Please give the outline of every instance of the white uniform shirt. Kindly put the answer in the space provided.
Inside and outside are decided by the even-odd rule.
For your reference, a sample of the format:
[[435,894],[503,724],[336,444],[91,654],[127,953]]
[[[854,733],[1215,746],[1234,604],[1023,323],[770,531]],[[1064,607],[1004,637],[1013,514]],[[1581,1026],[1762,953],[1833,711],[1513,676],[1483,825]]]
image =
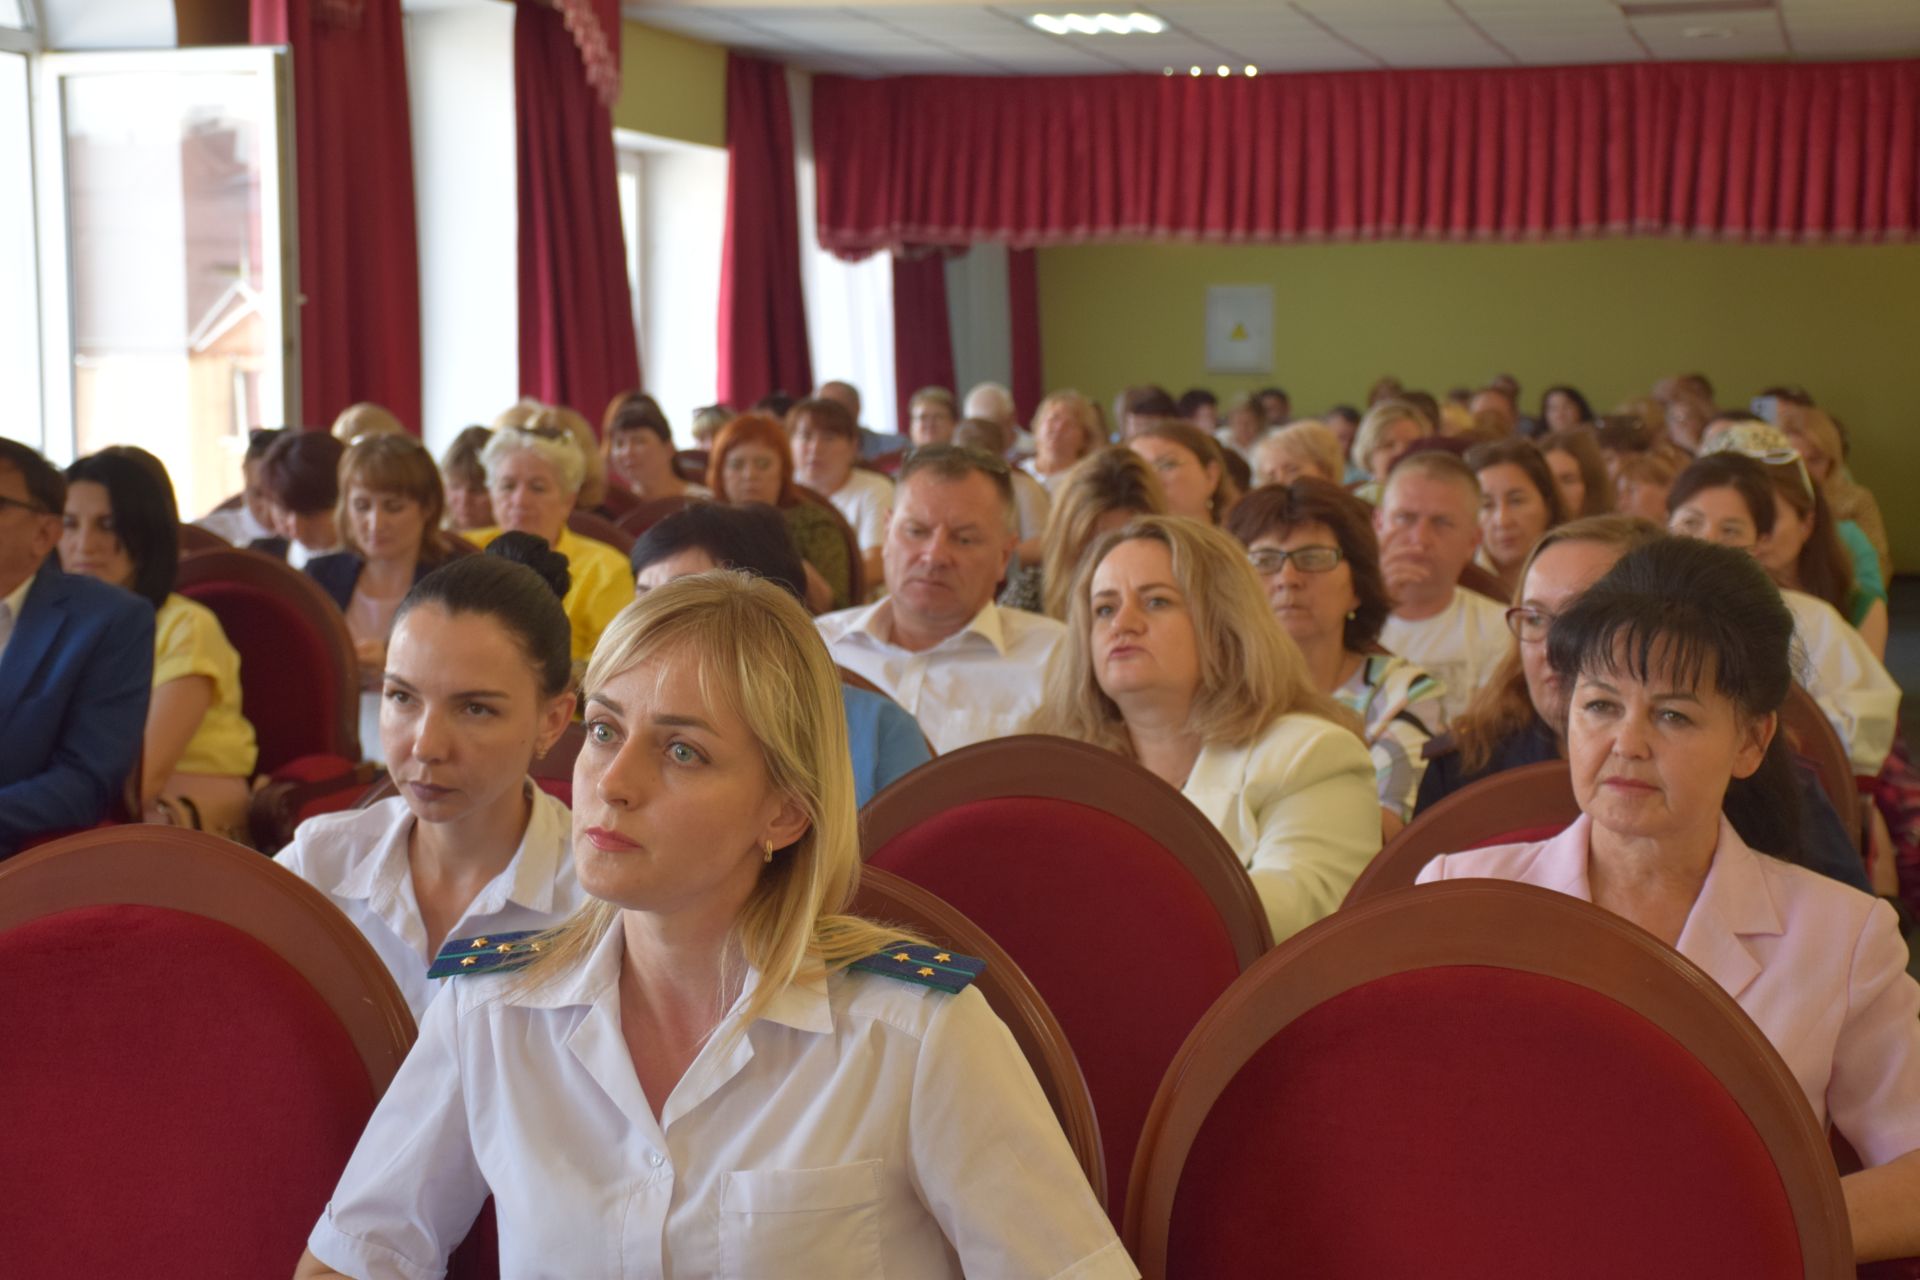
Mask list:
[[894,495],[894,483],[884,475],[856,467],[850,473],[846,482],[829,496],[830,502],[854,529],[858,544],[863,551],[882,547]]
[[1051,509],[1050,491],[1041,481],[1022,470],[1016,470],[1010,473],[1020,540],[1024,541],[1041,537],[1044,533]]
[[1796,676],[1821,708],[1848,749],[1856,774],[1876,776],[1884,765],[1896,732],[1901,689],[1852,625],[1827,602],[1797,590],[1783,589],[1781,595],[1795,617]]
[[580,964],[530,988],[512,974],[452,979],[452,996],[433,1005],[411,1052],[373,1116],[308,1247],[328,1266],[352,1276],[438,1277],[487,1195],[495,1197],[502,1278],[689,1277],[796,1280],[1070,1277],[1083,1280],[1138,1276],[1090,1190],[1024,1057],[976,990],[951,995],[877,974],[839,973],[820,986],[789,986],[740,1034],[737,1003],[666,1098],[656,1121],[636,1075],[618,1014],[624,935],[616,923]]
[[836,662],[873,682],[915,717],[936,751],[943,754],[971,744],[1022,732],[1025,721],[1040,706],[1045,665],[1066,631],[1060,622],[1034,613],[987,604],[968,625],[930,649],[916,653],[893,643],[890,600],[873,605],[840,611],[819,617],[816,622]]
[[[415,818],[401,797],[393,797],[361,810],[317,816],[299,825],[293,840],[275,859],[329,896],[374,947],[403,994],[417,1022],[445,983],[425,977],[433,956],[427,951],[427,933],[414,891],[407,846]],[[529,782],[534,798],[529,824],[511,861],[474,899],[448,938],[548,928],[561,922],[587,900],[576,879],[571,854],[571,819],[568,807]]]
[[254,518],[250,509],[243,502],[234,507],[211,512],[194,523],[222,538],[232,545],[244,549],[253,541],[274,536],[273,532]]
[[1505,623],[1505,608],[1500,603],[1456,585],[1452,600],[1440,613],[1420,621],[1407,621],[1389,614],[1378,640],[1382,647],[1425,669],[1443,685],[1439,705],[1448,724],[1464,710],[1478,689],[1489,680],[1514,643]]

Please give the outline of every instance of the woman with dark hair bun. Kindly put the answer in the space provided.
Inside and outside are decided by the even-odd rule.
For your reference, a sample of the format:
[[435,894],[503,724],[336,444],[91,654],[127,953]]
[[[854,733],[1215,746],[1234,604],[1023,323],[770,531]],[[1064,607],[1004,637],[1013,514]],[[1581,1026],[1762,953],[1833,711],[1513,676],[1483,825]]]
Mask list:
[[1424,747],[1442,723],[1440,683],[1424,669],[1381,648],[1378,636],[1391,607],[1379,564],[1378,542],[1366,504],[1330,481],[1304,477],[1288,485],[1265,486],[1250,493],[1229,514],[1226,527],[1247,549],[1277,619],[1299,646],[1310,674],[1319,688],[1361,718],[1375,769],[1385,838],[1392,838],[1410,817],[1425,766]]
[[255,731],[243,714],[240,658],[215,615],[205,606],[174,592],[178,565],[177,504],[163,463],[144,450],[122,445],[79,460],[69,467],[59,555],[64,571],[94,577],[145,598],[156,609],[153,687],[141,749],[140,803],[145,820],[207,830],[244,842],[247,838],[248,783],[258,758]]
[[457,559],[423,576],[401,603],[388,647],[381,688],[380,739],[398,795],[361,810],[315,817],[302,824],[276,860],[322,890],[364,934],[391,973],[418,1020],[441,984],[428,978],[428,968],[448,939],[550,927],[584,902],[568,852],[570,810],[527,777],[531,764],[557,743],[573,713],[571,628],[561,602],[570,586],[568,559],[535,535],[509,531],[493,539],[485,554]]
[[1858,1261],[1920,1254],[1920,989],[1908,975],[1909,953],[1890,906],[1804,868],[1788,751],[1778,734],[1780,710],[1791,688],[1795,620],[1760,567],[1740,551],[1666,537],[1630,553],[1552,624],[1547,650],[1553,670],[1569,689],[1568,754],[1582,817],[1554,839],[1441,856],[1424,869],[1419,880],[1508,878],[1584,898],[1638,925],[1700,966],[1756,1023],[1791,1069],[1818,1120],[1844,1135],[1868,1168],[1842,1180]]

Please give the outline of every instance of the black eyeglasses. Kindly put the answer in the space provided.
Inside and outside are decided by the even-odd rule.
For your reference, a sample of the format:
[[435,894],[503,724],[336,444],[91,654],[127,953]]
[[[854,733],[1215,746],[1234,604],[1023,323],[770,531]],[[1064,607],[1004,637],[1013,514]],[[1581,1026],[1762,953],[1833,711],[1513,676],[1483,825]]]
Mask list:
[[51,513],[35,503],[12,498],[0,494],[0,508],[11,507],[17,507],[30,513],[43,515]]
[[1288,550],[1266,547],[1249,551],[1249,561],[1259,574],[1272,574],[1281,571],[1290,559],[1300,571],[1307,573],[1323,573],[1333,570],[1344,558],[1338,546],[1312,545]]
[[1538,608],[1519,606],[1505,610],[1504,616],[1507,627],[1516,638],[1524,642],[1537,643],[1545,641],[1552,625],[1559,615]]

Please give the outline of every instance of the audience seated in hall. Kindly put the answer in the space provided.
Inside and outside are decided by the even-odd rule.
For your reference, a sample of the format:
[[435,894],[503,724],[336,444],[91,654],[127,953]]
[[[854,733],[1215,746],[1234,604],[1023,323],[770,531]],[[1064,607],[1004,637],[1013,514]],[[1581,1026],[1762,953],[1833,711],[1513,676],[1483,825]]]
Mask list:
[[1138,761],[1184,794],[1214,824],[1248,869],[1277,943],[1333,911],[1383,842],[1374,766],[1357,732],[1358,720],[1315,687],[1299,649],[1272,617],[1243,547],[1218,530],[1183,517],[1143,517],[1096,542],[1075,577],[1064,642],[1048,670],[1044,703],[1027,727],[1108,748]]
[[[1020,467],[1015,467],[1009,472],[1014,494],[1019,541],[1016,545],[1016,561],[1022,567],[1037,570],[1040,561],[1044,532],[1051,513],[1051,497],[1048,488]],[[1004,458],[1011,450],[1010,433],[1004,425],[994,420],[968,417],[958,424],[952,438],[954,444]]]
[[1053,392],[1042,400],[1032,419],[1033,455],[1020,464],[1022,469],[1046,486],[1050,495],[1057,498],[1062,484],[1077,463],[1105,442],[1104,430],[1093,402],[1077,391],[1066,390]]
[[1016,537],[1009,467],[997,457],[948,445],[917,448],[902,465],[884,555],[889,596],[875,605],[841,611],[818,619],[821,632],[838,663],[871,681],[915,717],[935,749],[943,754],[980,741],[1017,732],[1040,702],[1042,672],[1063,631],[1058,621],[996,604],[993,595],[1011,559]]
[[423,1018],[420,1037],[379,1104],[312,1235],[296,1275],[438,1274],[489,1195],[498,1218],[500,1274],[605,1275],[612,1229],[632,1270],[747,1276],[1061,1276],[1115,1280],[1137,1277],[1019,1047],[970,981],[965,958],[921,947],[892,927],[841,914],[859,875],[859,843],[836,671],[804,609],[783,589],[738,573],[703,573],[651,590],[609,628],[585,675],[587,735],[576,769],[575,861],[580,884],[598,900],[541,943],[508,959],[522,971],[456,977]]
[[407,435],[406,428],[394,414],[383,406],[370,402],[358,402],[338,413],[331,425],[329,433],[345,447],[349,447],[361,438],[384,435]]
[[857,423],[842,403],[824,398],[801,400],[791,411],[785,426],[791,441],[796,481],[827,498],[853,529],[858,543],[870,596],[876,594],[884,581],[883,546],[894,493],[893,481],[881,473],[855,465],[861,453]]
[[[738,508],[704,503],[664,518],[638,539],[630,556],[639,595],[684,576],[719,569],[745,571],[789,590],[798,599],[804,599],[805,581],[803,564],[779,511],[757,503]],[[857,806],[863,807],[876,793],[930,758],[926,740],[915,720],[890,699],[867,690],[844,684],[842,690]]]
[[1546,459],[1529,439],[1506,438],[1477,443],[1465,453],[1464,461],[1475,474],[1481,493],[1480,513],[1481,539],[1479,562],[1499,579],[1507,595],[1518,586],[1520,567],[1541,535],[1567,519],[1560,488]]
[[1269,429],[1255,444],[1250,462],[1255,485],[1287,484],[1304,477],[1313,477],[1341,484],[1345,471],[1342,448],[1336,434],[1323,423],[1312,420],[1298,420],[1285,426]]
[[155,623],[152,605],[126,590],[62,571],[52,553],[61,537],[66,485],[59,472],[26,445],[0,436],[0,721],[7,729],[0,737],[0,859],[13,854],[27,842],[100,823],[121,793],[138,758],[152,686]]
[[1074,579],[1086,550],[1100,537],[1126,525],[1137,516],[1169,514],[1166,497],[1156,469],[1140,454],[1124,446],[1103,446],[1072,469],[1057,494],[1042,545],[1040,611],[1063,622],[1067,615]]
[[492,429],[472,424],[458,433],[441,458],[440,465],[447,512],[445,523],[450,532],[464,533],[469,530],[491,527],[495,522],[482,455],[492,435]]
[[1810,473],[1826,499],[1843,537],[1852,548],[1854,533],[1876,552],[1883,576],[1890,578],[1894,570],[1884,520],[1874,495],[1852,477],[1846,463],[1846,441],[1834,417],[1815,407],[1783,401],[1778,405],[1778,425],[1805,460]]
[[1363,500],[1376,505],[1380,502],[1387,477],[1395,465],[1415,442],[1435,434],[1439,425],[1412,402],[1398,398],[1387,398],[1371,405],[1361,419],[1350,446],[1349,460],[1355,469],[1364,473],[1364,481],[1353,491]]
[[1424,747],[1441,726],[1439,682],[1417,665],[1380,648],[1377,637],[1391,607],[1379,566],[1378,544],[1366,505],[1327,479],[1302,478],[1289,485],[1263,487],[1246,496],[1230,513],[1226,528],[1245,546],[1275,616],[1300,649],[1313,684],[1360,718],[1373,761],[1384,836],[1391,839],[1410,817],[1425,764]]
[[[1860,635],[1829,603],[1801,591],[1782,587],[1781,596],[1795,619],[1797,652],[1803,665],[1798,679],[1822,709],[1847,747],[1857,775],[1872,776],[1880,773],[1894,742],[1901,691]],[[1771,534],[1779,507],[1766,465],[1737,453],[1720,452],[1697,459],[1676,480],[1669,495],[1671,531],[1757,555],[1763,540]]]
[[570,584],[563,604],[571,626],[574,661],[585,662],[601,632],[632,596],[632,576],[625,557],[612,547],[573,532],[567,525],[587,476],[587,458],[570,429],[555,415],[536,411],[524,425],[497,426],[482,455],[497,527],[470,531],[464,536],[481,548],[505,531],[532,533],[568,559]]
[[1596,418],[1586,397],[1576,387],[1561,384],[1548,387],[1542,395],[1538,420],[1545,435],[1557,434],[1595,425]]
[[1187,424],[1176,421],[1161,421],[1141,427],[1130,435],[1126,446],[1144,458],[1156,471],[1165,495],[1169,515],[1187,518],[1217,526],[1240,493],[1228,472],[1219,444],[1210,437]]
[[959,409],[953,393],[945,387],[929,386],[918,389],[909,399],[909,437],[914,448],[949,444],[960,419]]
[[1407,455],[1392,471],[1373,517],[1381,548],[1381,570],[1394,609],[1381,629],[1380,642],[1387,650],[1419,665],[1441,683],[1441,714],[1450,723],[1489,676],[1507,647],[1502,604],[1456,585],[1480,541],[1478,482],[1466,464],[1446,452],[1425,450]]
[[993,423],[1009,442],[1001,452],[1010,459],[1030,454],[1035,446],[1034,438],[1020,427],[1013,393],[1004,384],[988,381],[979,383],[970,388],[962,402],[961,419],[981,419]]
[[346,447],[326,432],[297,430],[287,432],[269,448],[262,462],[262,477],[272,510],[274,535],[248,544],[250,548],[286,560],[291,567],[301,570],[309,560],[340,548],[340,538],[335,521],[339,490],[338,467]]
[[603,420],[603,435],[600,443],[610,482],[639,499],[650,501],[666,498],[712,498],[713,492],[705,486],[684,480],[675,469],[675,446],[670,425],[658,402],[644,391],[634,390],[617,395],[608,405]]
[[1576,896],[1618,913],[1693,960],[1748,1013],[1790,1068],[1820,1124],[1831,1124],[1868,1167],[1841,1180],[1856,1257],[1863,1261],[1920,1253],[1920,990],[1907,972],[1910,957],[1892,909],[1863,893],[1806,871],[1788,754],[1779,732],[1779,711],[1791,689],[1795,619],[1758,565],[1732,549],[1665,537],[1629,553],[1552,624],[1547,661],[1569,696],[1568,755],[1582,817],[1553,840],[1444,855],[1422,870],[1422,882],[1468,877],[1510,878]]
[[245,548],[257,541],[274,536],[272,502],[264,480],[264,459],[271,446],[285,433],[284,429],[254,428],[249,434],[242,461],[243,491],[199,519],[195,523],[220,537],[232,546]]
[[368,939],[419,1020],[443,984],[428,977],[428,967],[448,939],[556,926],[585,901],[566,850],[571,820],[566,806],[528,779],[529,765],[558,741],[573,711],[570,631],[559,601],[568,588],[566,560],[529,535],[511,532],[494,541],[487,554],[459,559],[423,577],[403,600],[386,657],[379,728],[384,757],[399,794],[364,809],[310,818],[275,859],[322,891]]
[[1550,432],[1539,439],[1539,448],[1547,463],[1559,493],[1564,514],[1569,519],[1607,514],[1614,509],[1613,487],[1594,433],[1589,426],[1576,426],[1563,431]]
[[861,422],[862,403],[859,390],[844,380],[830,380],[821,384],[814,393],[814,398],[832,400],[842,405],[858,425],[860,447],[859,456],[865,462],[900,453],[912,446],[911,441],[905,434],[889,434],[873,431]]
[[809,572],[805,602],[815,614],[854,606],[852,548],[832,511],[796,488],[792,446],[778,418],[753,412],[731,420],[716,439],[709,462],[708,483],[720,500],[733,505],[756,503],[778,508]]
[[343,611],[362,669],[376,674],[382,669],[388,639],[400,602],[416,583],[448,556],[448,545],[441,531],[444,503],[440,474],[429,452],[410,434],[381,434],[358,437],[341,461],[338,524],[345,549],[312,559],[305,568]]
[[[59,557],[66,573],[94,578],[141,596],[155,611],[155,649],[151,660],[152,690],[142,740],[138,804],[144,819],[210,831],[243,842],[248,838],[249,783],[259,756],[254,729],[243,714],[241,658],[210,608],[173,591],[178,567],[178,512],[170,480],[159,458],[131,446],[116,446],[79,460],[69,468]],[[293,673],[255,672],[258,679],[286,678]]]

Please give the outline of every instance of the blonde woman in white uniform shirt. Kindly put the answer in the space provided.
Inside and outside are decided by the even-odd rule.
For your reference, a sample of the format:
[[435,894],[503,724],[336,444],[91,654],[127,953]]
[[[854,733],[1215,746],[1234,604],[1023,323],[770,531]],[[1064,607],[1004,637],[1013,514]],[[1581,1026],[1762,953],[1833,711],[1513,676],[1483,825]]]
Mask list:
[[444,983],[428,978],[429,965],[446,940],[488,932],[545,928],[564,919],[584,901],[568,853],[570,819],[565,805],[528,781],[528,768],[559,739],[572,713],[569,623],[559,601],[567,588],[566,560],[530,534],[505,534],[483,555],[459,559],[423,577],[402,601],[387,650],[380,704],[380,736],[399,795],[358,811],[326,815],[305,821],[276,860],[323,891],[357,926],[385,963],[418,1020]]
[[606,630],[585,676],[587,740],[576,766],[573,853],[581,882],[597,899],[554,935],[505,941],[533,960],[520,972],[455,978],[369,1124],[296,1275],[438,1277],[488,1194],[496,1204],[502,1277],[1044,1277],[1136,1277],[1022,1055],[976,990],[928,987],[966,959],[917,948],[906,979],[861,970],[900,952],[898,933],[843,914],[859,872],[853,788],[836,672],[808,617],[786,591],[743,575],[715,571],[678,580],[645,594]]
[[1045,698],[1028,729],[1086,741],[1131,757],[1182,792],[1220,831],[1250,873],[1277,943],[1332,912],[1383,842],[1372,760],[1358,732],[1359,720],[1314,686],[1302,655],[1267,607],[1262,587],[1239,544],[1223,532],[1182,517],[1141,517],[1096,543],[1084,557],[1069,602],[1067,635],[1048,670]]

